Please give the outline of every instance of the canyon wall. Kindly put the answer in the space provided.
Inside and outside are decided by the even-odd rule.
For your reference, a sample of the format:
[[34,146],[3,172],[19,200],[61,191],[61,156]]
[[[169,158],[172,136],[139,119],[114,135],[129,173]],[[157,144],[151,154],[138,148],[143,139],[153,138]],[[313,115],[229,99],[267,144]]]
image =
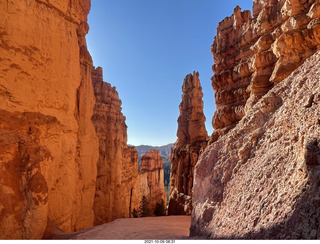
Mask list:
[[0,173],[0,239],[37,239],[42,237],[48,219],[65,231],[74,231],[92,226],[94,218],[92,208],[95,191],[96,171],[96,164],[98,157],[98,141],[91,120],[94,103],[94,96],[91,81],[92,61],[86,47],[85,36],[88,30],[87,15],[90,9],[90,0],[53,1],[33,0],[26,1],[12,0],[8,1],[0,1],[0,34],[1,38],[0,47]]
[[103,81],[102,68],[99,67],[92,70],[92,80],[96,101],[92,118],[99,141],[99,159],[97,165],[97,172],[96,189],[93,208],[95,215],[94,225],[98,225],[112,221],[118,218],[129,218],[134,208],[138,209],[140,201],[139,197],[138,166],[138,155],[134,147],[128,147],[127,142],[127,127],[125,123],[125,118],[121,111],[121,101],[115,88],[108,83]]
[[211,51],[214,58],[212,85],[215,92],[216,110],[213,119],[214,132],[210,141],[214,141],[231,129],[240,121],[253,105],[275,85],[279,83],[316,51],[320,43],[319,3],[314,0],[267,0],[261,1],[253,0],[253,17],[250,11],[241,12],[240,8],[236,7],[232,16],[226,18],[218,24],[217,33]]
[[[46,237],[50,236],[50,229],[60,229],[67,232],[75,231],[111,221],[117,218],[132,217],[133,209],[139,209],[141,197],[140,190],[141,183],[138,172],[138,157],[135,147],[127,147],[127,128],[124,117],[121,112],[121,102],[114,87],[103,81],[101,68],[94,69],[91,57],[87,49],[85,37],[88,31],[87,16],[90,9],[90,0],[33,0],[25,1],[11,0],[0,2],[0,38],[0,173],[0,239],[40,239],[44,233]],[[146,183],[152,193],[152,199],[156,194],[154,189],[163,188],[163,169],[158,168],[158,175],[148,175]]]
[[198,71],[185,77],[182,88],[182,101],[179,106],[180,114],[178,119],[177,140],[172,149],[170,157],[171,165],[170,188],[168,211],[168,215],[177,215],[186,214],[190,215],[192,210],[192,200],[193,174],[196,163],[201,152],[203,151],[207,144],[207,132],[205,128],[205,117],[203,113],[202,89],[200,83]]
[[156,210],[157,204],[161,204],[162,199],[164,202],[164,206],[166,206],[166,194],[164,186],[164,171],[163,166],[162,159],[160,155],[160,151],[156,150],[152,150],[142,155],[139,175],[140,189],[140,202],[143,196],[145,196],[148,202],[148,205],[151,215],[154,215],[154,211]]
[[319,48],[320,22],[320,5],[317,1],[297,0],[272,0],[254,1],[253,7],[253,19],[249,11],[242,12],[238,6],[231,17],[225,19],[218,25],[217,34],[212,48],[215,64],[213,68],[215,73],[212,82],[216,95],[217,110],[213,119],[214,131],[210,145],[205,149],[196,166],[193,194],[193,209],[191,229],[191,235],[209,238],[280,239],[320,239],[319,225],[320,211],[319,191],[320,161],[319,85],[320,53],[316,53]]

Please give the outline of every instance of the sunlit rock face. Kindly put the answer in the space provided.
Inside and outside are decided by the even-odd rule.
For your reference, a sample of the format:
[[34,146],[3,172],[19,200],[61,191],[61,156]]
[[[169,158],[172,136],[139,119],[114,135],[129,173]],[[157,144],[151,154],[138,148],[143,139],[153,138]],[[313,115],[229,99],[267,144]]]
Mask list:
[[96,101],[94,109],[94,113],[92,119],[99,141],[99,159],[97,165],[97,172],[96,189],[93,208],[95,216],[95,225],[106,223],[119,218],[126,218],[131,217],[133,209],[138,209],[139,205],[138,160],[138,155],[136,149],[127,145],[127,127],[125,123],[125,118],[121,111],[121,101],[115,88],[108,83],[103,81],[102,68],[98,67],[92,71],[92,79]]
[[319,85],[320,55],[317,51],[319,43],[319,1],[280,1],[254,1],[253,18],[249,11],[241,12],[237,6],[232,17],[226,19],[219,24],[216,38],[212,50],[215,59],[213,85],[216,95],[217,109],[213,121],[215,129],[211,143],[201,155],[195,168],[193,196],[193,209],[191,229],[191,235],[222,239],[228,238],[261,239],[320,239],[319,225],[320,213],[319,194],[320,160]]
[[319,53],[317,53],[287,78],[272,89],[253,106],[235,128],[207,147],[196,165],[193,198],[194,208],[192,218],[191,234],[205,236],[210,238],[281,239],[310,239],[320,238],[319,224],[320,212],[319,184],[320,170],[320,125],[319,121],[320,111]]
[[165,207],[166,205],[166,194],[164,186],[164,171],[163,166],[162,159],[160,155],[160,151],[156,150],[151,150],[142,156],[141,161],[139,176],[140,188],[140,201],[144,195],[148,201],[148,205],[150,212],[150,214],[153,215],[155,210],[156,210],[157,204],[161,204],[162,199]]
[[0,152],[0,239],[38,239],[42,237],[48,219],[65,231],[74,231],[93,226],[94,216],[92,208],[95,193],[96,167],[98,156],[98,141],[91,120],[94,103],[94,97],[91,79],[92,60],[87,50],[85,36],[88,30],[87,17],[90,7],[90,0],[51,1],[33,0],[25,1],[12,0],[8,1],[0,1],[0,37]]
[[168,211],[169,215],[184,214],[190,215],[192,210],[192,203],[193,171],[199,156],[207,144],[207,132],[205,128],[205,117],[203,113],[203,103],[202,99],[203,95],[198,73],[194,72],[193,74],[190,74],[185,77],[182,88],[182,101],[179,107],[180,113],[178,120],[177,140],[171,152],[170,158],[171,164],[170,191]]
[[193,74],[189,74],[185,77],[182,88],[182,100],[179,106],[180,114],[178,119],[177,140],[176,144],[177,146],[195,143],[199,141],[205,141],[207,138],[207,132],[204,125],[206,119],[203,113],[203,103],[202,99],[203,95],[198,72],[193,72]]
[[250,11],[241,12],[240,8],[236,7],[232,16],[226,18],[218,25],[216,37],[211,49],[214,59],[212,85],[215,92],[216,110],[213,119],[214,130],[211,141],[217,140],[219,136],[223,135],[237,124],[257,101],[273,87],[287,77],[309,57],[317,50],[320,43],[320,10],[318,1],[296,0],[267,0],[261,1],[253,0],[253,17]]

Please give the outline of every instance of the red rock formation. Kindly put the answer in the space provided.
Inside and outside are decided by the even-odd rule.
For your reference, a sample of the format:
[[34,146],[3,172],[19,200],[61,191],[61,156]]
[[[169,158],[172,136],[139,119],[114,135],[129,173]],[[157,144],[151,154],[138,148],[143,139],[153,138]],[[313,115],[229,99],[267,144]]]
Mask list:
[[203,111],[202,90],[199,79],[199,73],[194,72],[192,76],[192,74],[187,75],[183,83],[182,89],[183,93],[182,97],[182,101],[179,107],[180,113],[178,120],[177,140],[172,150],[170,157],[171,164],[170,193],[168,211],[169,215],[184,214],[191,214],[192,208],[191,195],[192,197],[193,175],[194,168],[200,154],[207,144],[207,132],[205,128],[205,118]]
[[98,67],[92,71],[92,79],[96,101],[94,112],[92,119],[99,141],[99,158],[97,166],[97,175],[96,190],[93,209],[95,214],[95,225],[106,223],[116,219],[130,217],[134,208],[138,209],[139,203],[138,163],[138,155],[135,149],[127,147],[127,127],[125,123],[125,118],[121,111],[121,101],[118,96],[116,88],[103,81],[102,72],[102,68]]
[[160,151],[156,150],[151,150],[142,156],[141,161],[139,176],[140,188],[140,201],[144,195],[145,196],[149,204],[150,213],[153,214],[156,209],[157,203],[160,204],[163,199],[165,207],[166,205],[166,194],[164,186],[164,172],[163,168],[162,159],[160,155]]
[[143,155],[141,159],[140,171],[151,171],[161,169],[163,169],[162,159],[160,156],[160,151],[158,150],[151,150]]
[[295,0],[266,0],[262,1],[254,0],[252,18],[250,11],[241,12],[239,7],[235,8],[233,15],[220,22],[217,29],[217,35],[212,46],[212,52],[214,59],[212,85],[215,92],[216,110],[213,121],[214,132],[212,138],[212,142],[235,126],[252,106],[276,84],[280,82],[289,75],[318,49],[320,42],[319,2],[315,1]]
[[94,98],[91,80],[92,61],[86,47],[85,36],[88,30],[87,17],[90,7],[90,0],[53,1],[33,0],[25,1],[12,0],[8,1],[0,1],[0,34],[1,38],[0,49],[0,168],[1,175],[0,184],[0,238],[29,239],[40,239],[46,227],[48,217],[56,225],[65,231],[73,231],[92,226],[93,216],[92,206],[95,192],[96,164],[98,156],[98,142],[91,120]]
[[179,106],[180,114],[178,120],[177,140],[176,145],[178,146],[182,145],[191,144],[201,141],[207,141],[207,132],[204,124],[206,119],[203,113],[203,103],[202,99],[203,95],[198,72],[193,72],[193,76],[192,74],[187,75],[184,80],[182,88],[182,101]]
[[191,230],[192,235],[199,235],[211,238],[280,239],[319,239],[320,199],[319,183],[320,171],[320,145],[319,141],[320,131],[319,119],[320,115],[320,91],[319,66],[320,52],[307,61],[291,75],[272,89],[253,106],[233,130],[209,146],[201,156],[196,166],[193,199],[194,207]]
[[212,82],[216,95],[217,110],[213,118],[214,131],[211,145],[206,148],[196,165],[193,198],[194,209],[192,219],[191,234],[205,236],[211,238],[298,239],[320,239],[319,224],[320,213],[319,202],[320,153],[319,98],[319,65],[320,53],[314,54],[319,48],[320,20],[320,10],[318,1],[294,0],[272,0],[258,1],[254,0],[253,19],[249,11],[241,12],[240,8],[236,8],[233,15],[220,23],[212,50],[215,62],[213,69],[215,73]]

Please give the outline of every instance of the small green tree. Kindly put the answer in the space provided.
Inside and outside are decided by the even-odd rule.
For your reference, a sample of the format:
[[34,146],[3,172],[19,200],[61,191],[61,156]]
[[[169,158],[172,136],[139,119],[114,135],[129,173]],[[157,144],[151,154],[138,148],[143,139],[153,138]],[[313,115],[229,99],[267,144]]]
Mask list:
[[132,213],[133,218],[138,218],[139,216],[138,215],[138,211],[134,208],[133,212]]
[[160,203],[157,203],[156,206],[154,213],[156,216],[165,216],[166,214],[164,201],[165,200],[161,199]]
[[150,216],[150,210],[148,205],[149,205],[147,198],[144,196],[143,195],[141,202],[140,201],[139,212],[139,216],[141,217],[145,217]]

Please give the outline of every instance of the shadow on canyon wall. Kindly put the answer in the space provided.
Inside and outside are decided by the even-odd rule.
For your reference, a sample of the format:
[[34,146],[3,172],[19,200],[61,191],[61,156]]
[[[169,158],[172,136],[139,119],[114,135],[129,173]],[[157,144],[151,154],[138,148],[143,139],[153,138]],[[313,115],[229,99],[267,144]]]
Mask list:
[[302,190],[301,195],[297,197],[297,200],[292,207],[293,211],[288,215],[286,219],[269,228],[262,228],[257,232],[250,232],[242,236],[236,235],[225,236],[217,238],[211,233],[207,233],[207,236],[202,236],[203,240],[208,238],[213,239],[320,239],[320,139],[314,138],[305,148],[305,154],[304,156],[306,164],[308,181]]

